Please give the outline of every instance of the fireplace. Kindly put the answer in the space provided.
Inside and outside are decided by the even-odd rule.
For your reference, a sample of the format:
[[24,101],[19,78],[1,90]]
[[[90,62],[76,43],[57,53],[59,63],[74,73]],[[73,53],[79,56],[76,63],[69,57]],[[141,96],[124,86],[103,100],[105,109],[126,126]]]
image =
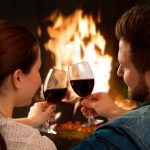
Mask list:
[[[42,50],[42,63],[43,63],[41,72],[43,81],[50,67],[60,68],[65,67],[70,64],[82,61],[88,61],[93,70],[95,81],[96,81],[93,92],[103,91],[108,92],[114,99],[117,103],[124,104],[124,99],[126,98],[127,90],[123,82],[116,75],[118,64],[117,60],[118,42],[115,36],[115,24],[120,15],[127,9],[134,4],[131,2],[123,8],[121,10],[120,6],[123,7],[120,3],[115,4],[112,2],[107,3],[103,1],[95,0],[94,2],[91,0],[79,0],[77,1],[60,1],[60,3],[52,2],[44,7],[52,7],[48,9],[52,10],[45,16],[41,17],[41,21],[39,25],[37,30]],[[69,88],[68,99],[75,99],[77,96],[72,90],[70,86]],[[127,105],[128,108],[128,100]]]
[[[117,4],[109,1],[109,4],[103,1],[95,0],[93,3],[93,0],[83,0],[77,3],[77,1],[73,1],[63,2],[59,3],[54,9],[49,12],[47,16],[42,18],[37,30],[42,50],[42,61],[43,65],[41,71],[43,80],[50,67],[54,67],[59,68],[65,67],[70,64],[82,61],[88,61],[93,70],[96,83],[93,93],[94,92],[102,91],[107,92],[112,96],[114,100],[118,105],[126,107],[127,109],[132,106],[134,107],[136,104],[127,100],[126,99],[127,90],[124,84],[121,79],[116,76],[116,72],[118,67],[117,55],[118,47],[118,42],[115,36],[115,24],[120,15],[127,9],[132,6],[127,6],[122,10],[120,9],[119,0]],[[73,124],[74,127],[77,121],[81,123],[85,122],[86,120],[80,111],[80,101],[78,101],[78,97],[73,91],[71,87],[69,87],[69,94],[67,95],[66,102],[69,101],[58,106],[58,117],[56,122],[58,126],[69,121],[68,126]],[[70,130],[72,131],[66,131],[62,133],[62,137],[58,135],[54,137],[50,136],[60,148],[65,143],[65,148],[77,144],[81,139],[79,134],[86,135],[86,133]],[[68,145],[68,140],[73,142],[72,144]],[[76,140],[72,135],[77,135]],[[77,4],[73,7],[72,3]],[[54,4],[53,2],[50,6]]]

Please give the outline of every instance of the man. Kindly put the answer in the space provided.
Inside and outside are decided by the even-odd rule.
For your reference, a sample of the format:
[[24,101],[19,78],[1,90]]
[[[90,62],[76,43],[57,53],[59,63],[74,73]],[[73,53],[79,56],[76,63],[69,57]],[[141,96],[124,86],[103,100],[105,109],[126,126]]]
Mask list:
[[[134,7],[126,12],[118,21],[116,25],[116,35],[119,41],[119,50],[118,55],[119,67],[117,73],[118,76],[123,78],[124,81],[128,88],[128,94],[129,98],[141,103],[141,105],[136,108],[126,113],[124,112],[126,111],[116,106],[110,96],[106,93],[95,93],[90,96],[91,100],[83,100],[82,103],[83,106],[82,111],[85,116],[89,116],[89,109],[93,109],[95,111],[94,115],[100,115],[105,117],[112,118],[111,120],[96,129],[96,130],[91,137],[83,141],[77,146],[71,149],[74,150],[109,150],[116,150],[114,149],[123,150],[146,150],[150,149],[150,7]],[[119,114],[123,114],[119,116]]]

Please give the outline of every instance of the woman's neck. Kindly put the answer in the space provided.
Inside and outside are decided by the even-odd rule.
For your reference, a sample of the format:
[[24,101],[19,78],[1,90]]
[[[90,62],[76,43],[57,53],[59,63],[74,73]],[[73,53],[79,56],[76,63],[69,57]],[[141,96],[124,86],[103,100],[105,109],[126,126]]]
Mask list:
[[3,116],[8,117],[12,117],[13,110],[13,106],[14,107],[12,102],[11,99],[10,99],[6,97],[1,97],[0,95],[0,112]]
[[14,93],[14,88],[12,82],[12,77],[10,74],[3,82],[3,83],[0,87],[0,113],[2,114],[6,117],[12,117],[13,110],[14,106],[14,101],[16,98],[16,93]]

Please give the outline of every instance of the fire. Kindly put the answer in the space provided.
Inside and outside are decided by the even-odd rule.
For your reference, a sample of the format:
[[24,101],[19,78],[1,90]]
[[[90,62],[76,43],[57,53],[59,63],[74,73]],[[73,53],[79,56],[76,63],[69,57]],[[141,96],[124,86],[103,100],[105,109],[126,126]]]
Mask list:
[[[109,92],[110,87],[109,82],[110,77],[111,73],[112,63],[113,58],[109,55],[105,53],[105,49],[106,41],[100,31],[96,29],[96,25],[93,19],[92,15],[84,15],[82,10],[78,9],[73,13],[68,16],[65,16],[58,11],[56,11],[47,19],[54,24],[47,27],[47,32],[51,38],[44,44],[45,50],[49,51],[54,57],[54,63],[56,68],[68,68],[69,64],[75,63],[83,61],[88,61],[91,67],[94,74],[95,83],[93,93],[98,92]],[[122,96],[118,95],[114,99],[114,101],[118,106],[128,110],[137,106],[135,102],[125,99]],[[73,114],[76,114],[77,109],[80,105],[80,98],[73,91],[69,84],[67,99],[62,100],[65,102],[70,100],[75,102]],[[59,119],[62,113],[57,112],[55,120]],[[42,36],[42,31],[38,27],[38,32],[39,36]],[[101,19],[99,14],[97,19],[100,24]],[[57,124],[54,124],[52,127],[54,128]]]
[[[91,67],[94,74],[95,82],[95,84],[93,92],[103,91],[108,92],[109,88],[109,81],[111,69],[112,61],[112,57],[106,54],[105,53],[105,48],[106,42],[104,38],[99,31],[96,30],[96,26],[92,16],[90,15],[83,15],[83,11],[79,9],[72,14],[68,16],[64,16],[58,11],[54,12],[49,18],[54,24],[53,26],[49,26],[47,29],[48,34],[51,38],[44,44],[45,49],[52,52],[51,53],[55,55],[55,66],[53,67],[61,68],[65,66],[66,68],[69,64],[76,63],[82,61],[88,61]],[[73,93],[74,97],[77,94]],[[100,17],[99,20],[100,22]]]

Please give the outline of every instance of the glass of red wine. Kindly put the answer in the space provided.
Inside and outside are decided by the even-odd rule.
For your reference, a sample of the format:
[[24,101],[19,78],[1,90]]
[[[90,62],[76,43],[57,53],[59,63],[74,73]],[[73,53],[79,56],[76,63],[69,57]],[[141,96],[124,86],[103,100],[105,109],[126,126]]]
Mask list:
[[[69,80],[68,77],[68,72],[64,70],[57,69],[51,68],[48,73],[46,77],[45,81],[43,85],[43,91],[45,100],[50,104],[56,104],[61,103],[62,99],[66,97],[65,96],[67,92]],[[47,128],[47,133],[57,134],[55,133],[57,132],[49,128]]]
[[[89,99],[88,98],[88,96],[92,93],[94,86],[94,76],[91,68],[88,62],[78,62],[80,63],[71,64],[69,67],[69,73],[70,79],[70,83],[75,93],[79,96],[83,98]],[[96,125],[102,122],[102,120],[95,119],[93,116],[89,116],[88,120],[89,121],[85,123],[81,126],[88,127],[86,126]]]

